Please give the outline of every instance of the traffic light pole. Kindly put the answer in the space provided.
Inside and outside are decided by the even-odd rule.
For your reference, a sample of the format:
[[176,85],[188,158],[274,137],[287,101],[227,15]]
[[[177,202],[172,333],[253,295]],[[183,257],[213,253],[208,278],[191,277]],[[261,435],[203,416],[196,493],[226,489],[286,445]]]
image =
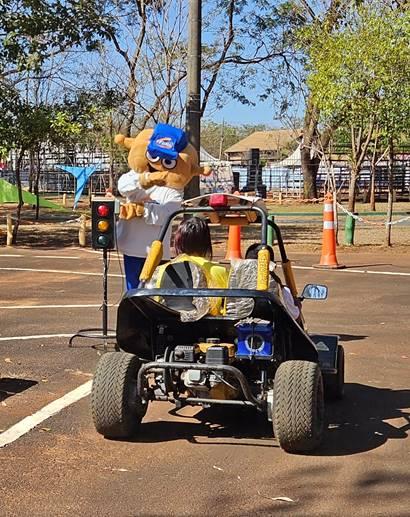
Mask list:
[[[103,250],[103,299],[101,307],[102,313],[102,328],[92,328],[82,329],[76,332],[69,340],[69,347],[72,347],[73,340],[78,337],[78,338],[97,339],[103,341],[104,349],[107,345],[109,340],[116,340],[116,334],[114,330],[108,328],[108,251],[105,247]],[[115,346],[117,348],[116,343]]]

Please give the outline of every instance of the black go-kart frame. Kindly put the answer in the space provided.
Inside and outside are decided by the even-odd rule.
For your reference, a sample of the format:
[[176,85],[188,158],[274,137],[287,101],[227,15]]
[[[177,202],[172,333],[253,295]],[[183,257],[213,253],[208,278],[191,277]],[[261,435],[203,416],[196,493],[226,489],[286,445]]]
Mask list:
[[[269,224],[274,230],[286,282],[296,296],[296,285],[279,226],[267,217],[265,210],[253,204],[252,205],[204,206],[186,207],[174,212],[163,225],[158,241],[162,242],[175,217],[189,215],[211,216],[211,221],[219,220],[221,224],[259,224],[261,250],[258,255],[258,284],[256,289],[231,288],[225,289],[195,288],[190,286],[175,288],[145,288],[161,258],[160,245],[153,246],[144,266],[139,289],[127,291],[119,306],[117,320],[117,343],[121,351],[104,354],[98,364],[92,390],[92,414],[97,431],[109,438],[123,438],[136,433],[150,401],[171,401],[179,408],[184,405],[227,405],[252,406],[265,413],[273,423],[274,433],[282,448],[290,452],[313,450],[320,443],[324,430],[324,394],[329,398],[339,398],[343,395],[344,379],[344,354],[336,336],[318,334],[310,335],[292,318],[281,299],[268,286],[267,231]],[[254,299],[254,308],[247,321],[265,322],[265,328],[271,329],[271,338],[267,338],[269,353],[239,355],[237,328],[241,327],[241,319],[227,315],[213,316],[208,315],[196,321],[181,322],[179,311],[157,300],[171,300],[175,297],[191,299],[198,298]],[[205,353],[199,352],[196,343],[201,340],[208,342]],[[235,355],[231,358],[223,348],[235,348]],[[307,298],[314,289],[304,289],[301,298]],[[247,212],[257,213],[258,220],[250,218]]]

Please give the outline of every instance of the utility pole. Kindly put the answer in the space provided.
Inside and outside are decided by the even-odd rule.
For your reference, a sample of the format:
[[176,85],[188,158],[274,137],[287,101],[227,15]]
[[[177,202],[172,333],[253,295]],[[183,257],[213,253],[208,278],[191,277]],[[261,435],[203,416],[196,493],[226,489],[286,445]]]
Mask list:
[[224,120],[223,118],[222,122],[220,138],[219,152],[219,156],[218,157],[220,161],[222,159],[222,155],[224,139]]
[[[186,129],[189,141],[195,148],[200,156],[200,130],[201,108],[201,29],[202,21],[201,14],[202,0],[189,0],[189,23],[188,46],[187,79]],[[200,195],[199,186],[199,177],[194,177],[185,189],[184,198],[187,199]]]

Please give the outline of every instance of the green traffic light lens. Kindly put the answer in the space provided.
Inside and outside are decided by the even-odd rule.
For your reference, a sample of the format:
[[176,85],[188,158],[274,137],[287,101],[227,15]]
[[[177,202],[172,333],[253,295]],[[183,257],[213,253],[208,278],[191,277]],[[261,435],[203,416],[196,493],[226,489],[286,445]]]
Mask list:
[[98,235],[97,242],[98,244],[105,247],[106,246],[107,246],[109,241],[108,237],[104,235],[100,235],[99,237]]

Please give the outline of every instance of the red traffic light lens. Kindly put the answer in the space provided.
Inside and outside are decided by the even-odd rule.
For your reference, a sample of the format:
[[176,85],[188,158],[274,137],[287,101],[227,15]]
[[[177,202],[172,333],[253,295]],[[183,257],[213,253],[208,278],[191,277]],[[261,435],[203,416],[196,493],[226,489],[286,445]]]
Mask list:
[[109,206],[106,204],[102,204],[97,207],[97,212],[99,216],[106,217],[109,215]]

